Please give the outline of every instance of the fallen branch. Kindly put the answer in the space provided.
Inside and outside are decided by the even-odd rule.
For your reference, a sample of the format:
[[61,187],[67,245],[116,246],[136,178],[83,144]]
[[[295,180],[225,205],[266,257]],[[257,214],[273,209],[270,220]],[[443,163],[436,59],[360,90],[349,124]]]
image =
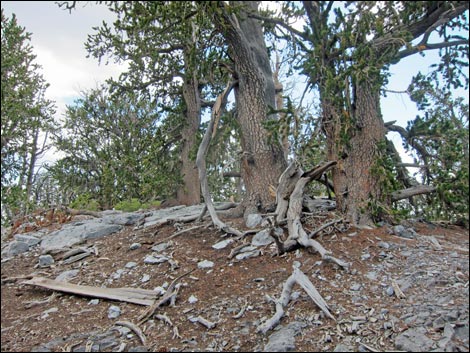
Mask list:
[[156,310],[161,306],[165,305],[174,298],[175,293],[174,293],[177,281],[187,275],[193,272],[196,269],[193,269],[179,276],[173,280],[163,296],[159,301],[154,301],[152,305],[141,315],[138,318],[138,324],[140,325],[146,321],[155,314]]
[[303,288],[313,301],[326,315],[328,317],[336,321],[333,315],[330,313],[328,305],[305,274],[295,265],[294,266],[293,273],[286,281],[283,287],[281,297],[277,300],[275,300],[276,308],[276,312],[271,318],[267,320],[257,328],[257,331],[264,334],[271,329],[277,326],[284,315],[284,309],[289,303],[293,286],[297,283]]
[[22,284],[26,284],[63,292],[90,297],[122,301],[136,304],[149,306],[153,304],[157,295],[155,291],[138,288],[106,288],[72,284],[65,282],[53,280],[42,277],[35,277],[30,280],[22,282]]
[[216,327],[216,323],[212,322],[209,321],[205,319],[200,316],[196,317],[193,317],[189,319],[192,322],[197,322],[201,324],[209,329],[212,329]]
[[139,338],[141,342],[145,347],[146,345],[146,336],[138,326],[128,321],[118,321],[114,324],[117,325],[124,326],[134,331]]
[[315,230],[311,232],[310,233],[308,236],[310,238],[314,237],[315,235],[319,233],[323,230],[337,223],[344,221],[344,220],[342,217],[341,219],[337,219],[332,221],[325,224],[324,224]]

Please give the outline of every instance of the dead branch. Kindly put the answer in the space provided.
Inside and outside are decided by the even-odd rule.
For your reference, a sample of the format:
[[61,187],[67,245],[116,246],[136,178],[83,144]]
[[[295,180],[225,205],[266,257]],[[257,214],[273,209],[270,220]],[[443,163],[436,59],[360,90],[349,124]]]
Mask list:
[[319,233],[323,230],[337,223],[344,221],[344,220],[342,217],[341,219],[337,219],[332,221],[325,224],[324,224],[315,230],[311,232],[310,233],[308,236],[309,238],[313,238],[315,235]]
[[420,185],[412,187],[406,189],[400,190],[392,193],[392,201],[396,201],[408,198],[417,195],[430,193],[436,191],[436,188],[433,186],[423,185]]
[[271,329],[277,326],[284,315],[284,309],[289,303],[293,286],[297,283],[303,288],[313,301],[326,315],[328,317],[336,321],[333,315],[330,313],[329,308],[326,302],[316,289],[309,279],[299,268],[299,264],[294,264],[292,274],[286,281],[283,287],[281,297],[277,300],[275,300],[276,308],[276,312],[271,318],[267,320],[257,328],[257,331],[264,334]]
[[58,291],[91,297],[122,301],[142,305],[152,305],[156,296],[156,292],[139,288],[106,288],[72,284],[65,282],[53,280],[42,277],[35,277],[30,280],[22,282],[22,284],[34,285],[37,286]]
[[134,331],[139,338],[141,342],[145,347],[146,345],[146,336],[138,326],[128,321],[118,321],[114,324],[117,325],[124,326]]
[[177,277],[173,280],[163,296],[159,301],[155,301],[145,312],[138,317],[138,325],[140,325],[154,315],[156,310],[161,306],[162,306],[169,302],[173,298],[175,294],[174,292],[176,288],[176,284],[178,280],[191,273],[195,271],[195,269],[193,269]]
[[305,231],[301,223],[301,219],[303,196],[304,188],[310,181],[321,178],[322,174],[335,165],[336,161],[331,161],[318,166],[307,172],[303,173],[297,181],[293,190],[290,195],[289,202],[289,206],[287,212],[288,236],[287,240],[283,243],[282,247],[278,246],[279,251],[289,251],[295,249],[298,243],[302,246],[313,249],[320,253],[321,257],[325,260],[334,262],[344,268],[348,268],[349,264],[332,256],[331,257],[331,252],[327,251],[320,243],[310,238]]
[[214,207],[210,193],[207,178],[206,163],[205,159],[209,148],[210,141],[215,130],[214,129],[215,123],[220,117],[221,111],[224,105],[228,95],[236,82],[230,82],[223,91],[217,98],[213,108],[210,122],[202,140],[197,153],[196,164],[198,168],[200,181],[201,185],[201,189],[207,209],[215,226],[219,229],[229,234],[233,234],[239,236],[243,235],[240,231],[229,226],[220,220]]

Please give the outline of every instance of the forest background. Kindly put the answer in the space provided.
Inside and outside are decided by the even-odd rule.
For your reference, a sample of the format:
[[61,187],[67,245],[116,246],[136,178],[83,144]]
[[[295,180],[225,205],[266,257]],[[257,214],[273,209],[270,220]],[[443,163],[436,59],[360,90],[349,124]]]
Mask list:
[[[294,159],[307,169],[327,160],[342,161],[321,184],[311,186],[310,195],[339,197],[340,210],[350,217],[353,223],[372,223],[385,219],[410,216],[468,224],[468,5],[463,2],[419,2],[409,3],[352,2],[347,6],[339,2],[269,2],[275,13],[254,8],[246,9],[239,3],[210,3],[140,2],[111,4],[77,3],[72,13],[52,2],[7,2],[2,2],[2,224],[8,224],[36,209],[47,209],[61,205],[92,210],[113,208],[129,210],[158,205],[161,200],[175,199],[177,203],[192,204],[202,202],[196,165],[196,154],[216,99],[230,80],[241,80],[240,60],[235,57],[233,39],[230,34],[231,18],[263,25],[264,43],[254,40],[251,45],[267,52],[275,92],[274,103],[264,102],[264,116],[261,120],[267,146],[281,149],[285,162]],[[215,200],[232,198],[247,203],[256,194],[256,208],[268,209],[271,183],[254,181],[252,187],[243,164],[250,149],[240,114],[242,89],[240,81],[222,115],[207,157],[209,185]],[[18,14],[18,22],[11,17],[19,5],[44,21],[37,11],[40,5],[51,16],[44,27],[53,29],[46,41],[61,47],[67,66],[41,44],[35,45],[36,31],[28,27]],[[377,138],[368,134],[375,122],[362,121],[356,108],[357,93],[363,82],[371,86],[381,103],[373,115],[381,126]],[[360,166],[362,145],[355,150],[354,141],[359,137],[371,142],[373,153],[368,164]],[[362,184],[349,170],[374,170],[373,176]],[[419,186],[425,186],[424,192],[397,199],[399,190],[415,190]],[[187,87],[196,87],[197,104],[191,121],[191,98]],[[278,165],[268,180],[276,180],[287,165],[279,157]],[[354,183],[365,189],[365,194],[355,194]],[[92,25],[85,20],[90,13],[97,22]],[[319,51],[329,60],[319,65]],[[90,74],[97,60],[99,76]],[[87,55],[74,53],[85,44]],[[336,129],[328,130],[329,119],[335,122]],[[59,80],[67,82],[73,89],[58,85]],[[226,23],[214,21],[214,15],[225,19]],[[268,190],[258,189],[257,184],[266,184]],[[87,64],[81,64],[76,57],[85,58]],[[65,29],[72,29],[75,34],[68,35]],[[427,25],[418,30],[418,23]]]

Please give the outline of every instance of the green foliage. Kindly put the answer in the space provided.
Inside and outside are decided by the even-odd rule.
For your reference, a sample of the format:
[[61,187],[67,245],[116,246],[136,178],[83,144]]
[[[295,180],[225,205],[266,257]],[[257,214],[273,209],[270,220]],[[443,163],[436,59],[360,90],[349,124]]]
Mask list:
[[2,8],[1,15],[1,155],[2,219],[12,217],[19,213],[26,212],[32,208],[31,194],[35,170],[38,158],[44,153],[49,146],[43,136],[54,130],[53,118],[54,110],[53,103],[44,97],[48,85],[39,72],[41,67],[34,62],[36,57],[30,44],[31,34],[19,25],[15,16],[10,19],[5,16]]
[[416,156],[416,162],[425,165],[425,171],[422,175],[423,183],[437,186],[437,192],[419,201],[417,212],[428,218],[438,220],[463,221],[468,224],[469,212],[469,107],[462,98],[454,99],[446,89],[435,88],[432,84],[433,76],[427,77],[419,74],[413,81],[409,88],[412,97],[423,114],[410,121],[407,128],[408,138],[403,140],[405,148],[410,149],[414,147],[418,152]]
[[155,207],[157,207],[162,203],[159,201],[154,201],[145,203],[141,203],[138,199],[134,198],[130,200],[126,200],[118,202],[114,207],[116,210],[120,210],[126,212],[132,212],[136,211],[140,209],[147,209]]
[[120,200],[136,198],[140,200],[153,200],[157,195],[164,196],[172,193],[179,180],[174,177],[177,166],[174,161],[176,156],[173,151],[174,147],[169,139],[168,130],[173,128],[159,122],[160,117],[156,105],[136,94],[128,92],[118,96],[110,94],[104,86],[99,89],[89,91],[73,105],[67,108],[63,129],[55,137],[56,145],[66,156],[49,169],[62,187],[78,194],[85,193],[92,193],[102,208],[109,208]]
[[86,193],[79,195],[75,200],[70,203],[70,207],[74,209],[86,210],[93,211],[97,211],[100,209],[98,201],[91,196],[90,194]]

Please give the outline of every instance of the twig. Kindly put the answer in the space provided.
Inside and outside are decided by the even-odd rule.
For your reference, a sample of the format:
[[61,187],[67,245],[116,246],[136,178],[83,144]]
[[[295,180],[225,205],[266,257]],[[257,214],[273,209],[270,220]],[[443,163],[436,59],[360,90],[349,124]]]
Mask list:
[[181,275],[174,279],[161,299],[150,306],[143,314],[139,316],[138,321],[138,325],[141,325],[143,323],[155,314],[155,312],[160,306],[164,305],[171,300],[175,293],[174,292],[176,284],[177,281],[187,275],[195,271],[195,269],[193,269]]
[[345,219],[341,218],[340,218],[327,223],[321,226],[315,230],[309,233],[308,237],[311,238],[313,237],[320,232],[325,229],[335,224],[343,221]]

